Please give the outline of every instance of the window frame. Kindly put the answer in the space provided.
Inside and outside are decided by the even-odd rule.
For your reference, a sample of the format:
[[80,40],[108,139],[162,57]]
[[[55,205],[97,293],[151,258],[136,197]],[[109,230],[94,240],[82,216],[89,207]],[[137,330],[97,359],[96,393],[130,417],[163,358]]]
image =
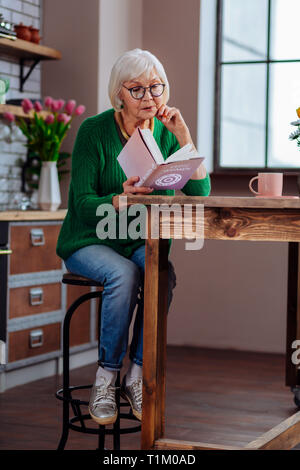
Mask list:
[[[287,175],[299,174],[300,166],[296,168],[286,167],[268,167],[267,165],[269,114],[270,64],[277,63],[291,63],[300,62],[300,59],[290,59],[274,60],[270,59],[270,45],[271,23],[271,8],[272,0],[268,0],[268,18],[267,56],[265,60],[237,61],[222,61],[222,30],[223,4],[224,0],[216,0],[216,37],[215,60],[215,75],[214,94],[215,98],[214,111],[214,123],[213,158],[213,163],[214,173],[223,174],[252,174],[259,171],[278,172],[283,172]],[[220,165],[220,136],[221,114],[221,90],[222,68],[223,64],[248,64],[266,64],[267,69],[266,76],[266,105],[265,128],[265,162],[264,166],[258,167],[225,167]]]

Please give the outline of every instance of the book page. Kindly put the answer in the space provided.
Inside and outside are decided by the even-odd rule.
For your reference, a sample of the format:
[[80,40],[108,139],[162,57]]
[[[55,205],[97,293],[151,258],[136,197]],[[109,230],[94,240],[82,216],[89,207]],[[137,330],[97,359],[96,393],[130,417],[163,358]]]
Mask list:
[[167,158],[164,163],[171,163],[171,162],[188,160],[194,158],[198,158],[200,157],[197,151],[193,150],[192,148],[192,144],[186,144],[186,145],[178,150]]
[[156,141],[153,136],[152,132],[148,129],[140,129],[140,132],[144,141],[153,157],[157,164],[159,164],[164,163],[164,159],[162,155],[159,147]]
[[139,176],[140,178],[139,185],[142,182],[145,175],[149,175],[153,169],[155,169],[157,165],[151,154],[140,133],[138,127],[132,135],[120,153],[117,159],[125,174],[127,178],[134,176]]

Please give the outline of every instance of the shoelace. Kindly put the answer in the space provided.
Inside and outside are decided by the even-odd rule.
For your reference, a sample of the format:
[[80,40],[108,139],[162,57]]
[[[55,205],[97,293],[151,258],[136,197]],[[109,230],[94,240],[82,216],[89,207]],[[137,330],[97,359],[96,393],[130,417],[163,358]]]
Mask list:
[[140,408],[142,407],[142,379],[138,379],[131,384],[132,388],[132,389],[137,406]]
[[94,406],[97,406],[104,403],[113,406],[115,406],[115,390],[120,387],[114,387],[110,385],[106,386],[102,386],[96,387],[96,396],[94,402]]

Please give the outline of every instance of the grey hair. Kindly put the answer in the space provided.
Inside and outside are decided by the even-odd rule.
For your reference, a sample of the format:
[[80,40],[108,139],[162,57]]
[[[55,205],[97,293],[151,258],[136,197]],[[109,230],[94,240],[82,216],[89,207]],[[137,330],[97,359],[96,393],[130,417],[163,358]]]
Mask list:
[[135,79],[145,72],[149,77],[154,67],[159,77],[166,86],[164,91],[165,103],[166,104],[170,97],[169,83],[164,68],[160,61],[151,53],[148,51],[137,48],[126,52],[119,57],[112,68],[108,88],[109,97],[112,105],[115,111],[121,111],[122,107],[122,102],[119,96],[122,86],[125,81],[129,81]]

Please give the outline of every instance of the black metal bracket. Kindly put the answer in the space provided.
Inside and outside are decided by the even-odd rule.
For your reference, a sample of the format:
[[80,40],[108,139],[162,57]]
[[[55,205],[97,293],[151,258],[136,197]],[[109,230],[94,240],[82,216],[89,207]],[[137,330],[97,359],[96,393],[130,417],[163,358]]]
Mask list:
[[31,59],[25,59],[21,58],[20,61],[20,74],[19,78],[20,80],[20,84],[19,91],[22,92],[23,92],[24,85],[27,80],[36,66],[37,66],[40,61],[40,59],[35,59],[30,67],[30,68],[27,74],[25,76],[24,73],[25,61]]

